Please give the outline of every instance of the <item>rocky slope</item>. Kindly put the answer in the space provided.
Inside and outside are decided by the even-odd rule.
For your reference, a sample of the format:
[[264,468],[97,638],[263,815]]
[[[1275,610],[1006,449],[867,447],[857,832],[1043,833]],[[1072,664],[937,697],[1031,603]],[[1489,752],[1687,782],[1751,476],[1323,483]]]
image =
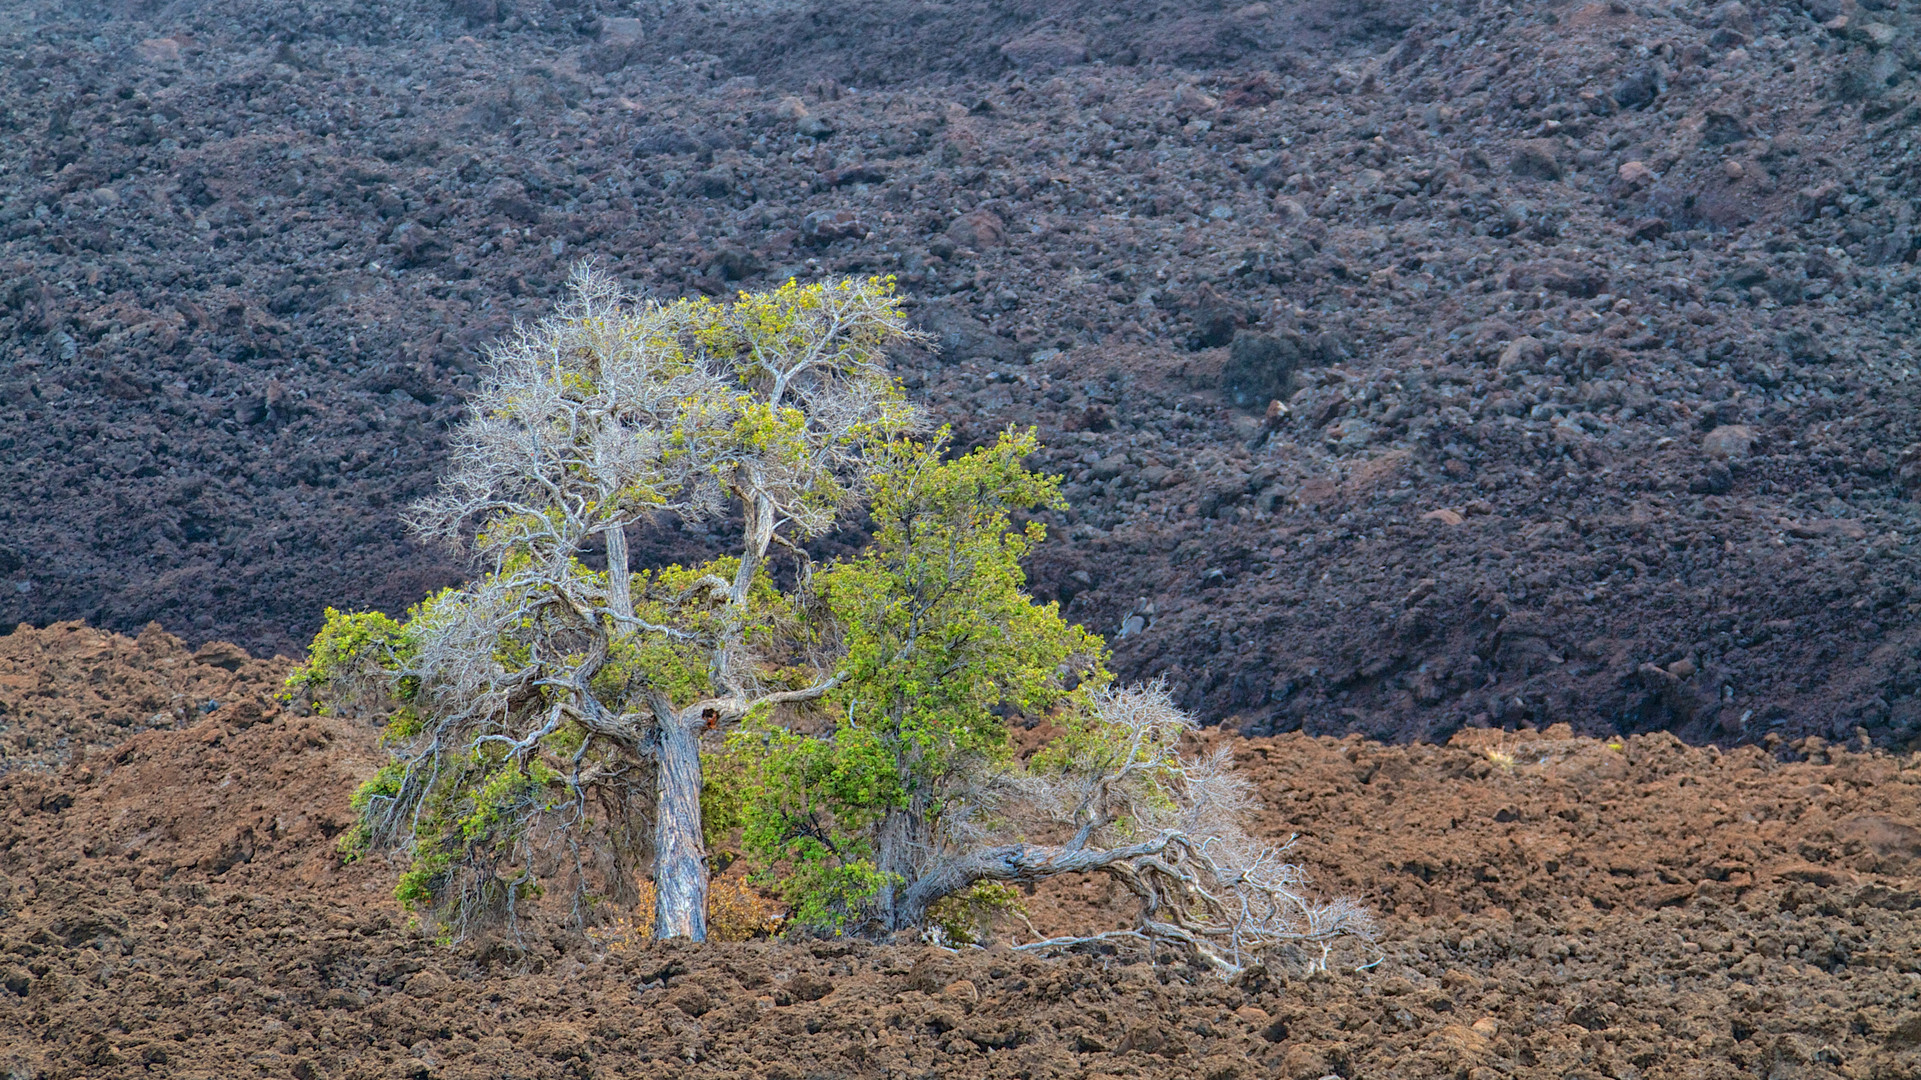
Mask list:
[[[1364,1077],[1896,1077],[1921,1069],[1921,1001],[1915,915],[1921,903],[1921,770],[1911,758],[1804,741],[1728,751],[1687,747],[1665,732],[1606,742],[1555,731],[1458,733],[1447,746],[1397,746],[1295,733],[1237,744],[1277,841],[1294,832],[1319,888],[1362,896],[1382,922],[1379,954],[1336,953],[1337,971],[1307,976],[1298,961],[1230,986],[1177,964],[1103,952],[1049,959],[1010,951],[814,940],[656,946],[619,935],[603,910],[591,938],[545,910],[511,934],[444,947],[410,925],[389,899],[396,869],[376,859],[342,866],[332,844],[347,823],[346,796],[380,761],[373,730],[335,719],[221,709],[0,778],[0,1062],[17,1078],[267,1076],[362,1078],[655,1076],[788,1078],[835,1076],[1283,1078]],[[260,700],[276,687],[278,667],[209,664],[157,629],[132,640],[71,626],[0,637],[12,671],[74,706],[65,719],[5,697],[8,746],[145,711],[159,671],[214,671],[233,700]],[[1042,933],[1113,915],[1115,901],[1099,883],[1063,882],[1025,901]]]
[[[599,8],[542,0],[370,5],[65,6],[9,0],[0,21],[0,267],[0,623],[78,618],[129,631],[156,617],[198,642],[226,637],[259,654],[296,650],[326,604],[400,608],[460,569],[405,540],[395,509],[426,491],[488,339],[549,307],[574,260],[593,256],[642,291],[720,293],[824,274],[895,273],[942,350],[901,359],[906,383],[965,443],[1009,423],[1039,425],[1075,503],[1035,568],[1040,591],[1115,640],[1125,674],[1169,676],[1197,712],[1243,729],[1441,739],[1464,727],[1567,722],[1582,732],[1663,730],[1730,743],[1812,734],[1903,743],[1921,733],[1915,627],[1917,438],[1912,398],[1917,186],[1914,7],[1909,2],[1489,4],[644,4]],[[633,541],[654,559],[697,554],[707,537],[665,528]]]

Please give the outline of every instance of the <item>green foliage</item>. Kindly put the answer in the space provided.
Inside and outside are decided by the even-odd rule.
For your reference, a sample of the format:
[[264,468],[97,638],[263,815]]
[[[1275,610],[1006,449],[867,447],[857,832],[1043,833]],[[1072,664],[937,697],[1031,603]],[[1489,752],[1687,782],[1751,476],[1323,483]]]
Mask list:
[[329,606],[325,611],[323,626],[310,646],[307,662],[293,671],[286,680],[282,700],[306,697],[315,701],[317,710],[325,713],[328,701],[342,698],[342,689],[357,676],[362,675],[370,665],[386,668],[404,636],[402,625],[384,613],[373,611],[348,614]]
[[537,759],[517,762],[503,754],[481,752],[426,786],[410,837],[412,860],[396,886],[395,897],[410,910],[430,910],[451,900],[449,889],[458,882],[474,887],[457,898],[467,906],[504,903],[527,892],[536,883],[523,862],[529,855],[523,843],[530,822],[538,813],[553,809],[567,794],[561,773]]
[[746,777],[739,761],[730,756],[719,753],[703,753],[703,773],[700,800],[702,815],[703,840],[710,855],[710,862],[723,860],[731,862],[736,853],[728,850],[734,833],[745,824],[746,798]]
[[452,859],[449,853],[437,848],[420,851],[401,875],[394,890],[394,897],[411,912],[431,907],[447,880]]
[[821,589],[848,641],[848,681],[837,700],[856,716],[879,716],[882,731],[940,759],[959,754],[999,755],[1005,748],[1005,710],[1034,715],[1052,709],[1064,692],[1062,677],[1072,671],[1104,680],[1101,639],[1061,619],[1057,604],[1036,605],[1027,593],[1021,561],[1046,535],[1038,521],[1014,527],[1013,512],[1062,507],[1057,479],[1032,473],[1021,464],[1039,448],[1032,433],[1012,434],[956,460],[941,462],[937,447],[900,446],[897,463],[878,483],[871,509],[877,532],[869,550],[823,574]]
[[[288,689],[332,710],[379,714],[394,761],[359,791],[345,857],[390,845],[412,856],[395,895],[434,919],[502,905],[540,888],[536,838],[558,837],[624,873],[620,851],[633,851],[653,747],[697,716],[735,727],[724,753],[704,753],[699,825],[711,856],[734,840],[778,881],[801,924],[839,930],[884,908],[913,867],[904,853],[946,843],[985,812],[963,794],[983,776],[1012,767],[1007,720],[1071,707],[1079,688],[1105,684],[1102,642],[1029,597],[1020,563],[1045,534],[1026,514],[1061,506],[1057,480],[1023,468],[1038,444],[1028,432],[946,461],[945,432],[926,443],[909,442],[915,414],[885,367],[885,345],[906,331],[891,279],[786,286],[722,303],[701,299],[628,305],[605,279],[580,276],[573,303],[499,347],[456,452],[454,475],[408,518],[422,535],[469,551],[485,569],[466,585],[430,597],[403,618],[332,611]],[[704,519],[739,507],[750,534],[736,554],[697,565],[632,570],[621,582],[578,561],[579,552],[656,511]],[[779,579],[767,563],[768,545],[821,533],[864,500],[875,526],[867,551]]]
[[654,634],[615,635],[610,642],[608,659],[593,683],[606,701],[620,701],[641,685],[658,690],[675,702],[692,702],[713,693],[709,643],[720,633],[738,633],[750,645],[765,647],[775,642],[782,627],[794,620],[790,602],[775,586],[763,563],[749,589],[746,610],[725,610],[702,590],[731,581],[739,569],[739,558],[725,557],[692,567],[671,566],[630,575],[635,616],[646,622],[675,628],[682,636],[670,637]]
[[840,931],[859,904],[877,895],[887,879],[876,866],[872,831],[885,807],[905,805],[890,756],[879,740],[863,729],[837,726],[832,740],[812,738],[766,722],[742,727],[729,741],[730,756],[744,777],[741,807],[743,846],[793,911],[792,920],[801,925]]
[[389,803],[400,794],[406,770],[405,763],[390,760],[378,770],[374,776],[359,786],[351,797],[350,804],[355,814],[355,824],[337,841],[337,849],[345,862],[351,862],[366,854],[371,844],[372,836],[369,818],[376,803],[383,802]]
[[979,944],[986,940],[995,923],[1009,916],[1024,917],[1026,912],[1021,890],[1015,886],[1001,882],[979,881],[966,890],[944,898],[933,905],[929,912],[929,921],[939,929],[944,940],[957,944]]
[[823,705],[833,724],[830,737],[811,737],[770,722],[745,725],[729,744],[750,775],[743,845],[762,865],[781,867],[778,879],[798,922],[836,931],[873,901],[884,897],[913,869],[908,851],[939,850],[981,807],[953,799],[1009,760],[1007,716],[1047,714],[1075,695],[1074,687],[1104,684],[1102,640],[1061,618],[1057,604],[1037,605],[1028,594],[1020,561],[1045,534],[1036,521],[1016,527],[1013,514],[1060,505],[1056,479],[1029,472],[1021,463],[1038,448],[1032,434],[1006,433],[992,446],[943,462],[940,444],[897,444],[873,494],[874,542],[865,552],[817,572],[814,587],[843,646],[845,681]]

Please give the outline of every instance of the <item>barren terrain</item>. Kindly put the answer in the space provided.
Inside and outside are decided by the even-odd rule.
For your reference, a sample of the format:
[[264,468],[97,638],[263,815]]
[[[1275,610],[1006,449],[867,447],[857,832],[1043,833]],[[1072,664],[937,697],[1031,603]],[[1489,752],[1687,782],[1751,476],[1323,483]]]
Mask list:
[[[1921,684],[1915,361],[1921,102],[1913,0],[1498,4],[845,0],[0,2],[0,629],[0,742],[0,1061],[10,1077],[1016,1077],[1891,1078],[1921,1075]],[[1111,639],[1123,677],[1166,676],[1257,780],[1267,834],[1295,835],[1318,888],[1368,902],[1383,935],[1310,976],[1305,956],[1229,986],[1170,959],[1092,949],[1046,958],[1008,945],[1120,912],[1100,881],[1041,888],[992,948],[790,940],[661,946],[620,933],[622,912],[539,910],[519,932],[442,945],[395,908],[392,865],[337,857],[350,792],[382,759],[371,728],[286,709],[272,695],[326,605],[399,610],[464,569],[406,540],[397,512],[429,489],[490,339],[549,308],[582,257],[649,295],[716,294],[835,274],[893,274],[937,347],[898,356],[908,390],[966,447],[1010,424],[1038,426],[1071,500],[1032,567],[1036,592]],[[697,557],[712,537],[664,523],[631,538],[643,560]]]
[[[1362,896],[1381,917],[1380,956],[1337,952],[1335,972],[1308,976],[1298,962],[1231,986],[1178,964],[1099,952],[1047,959],[1008,950],[770,940],[696,947],[585,937],[554,911],[507,935],[445,947],[411,926],[389,898],[395,870],[377,859],[343,866],[333,851],[351,787],[380,760],[370,728],[279,711],[270,701],[283,664],[240,664],[152,629],[135,640],[65,623],[1,637],[0,717],[13,740],[65,740],[72,752],[56,769],[12,768],[0,782],[0,1058],[12,1077],[770,1077],[1419,1077],[1906,1077],[1921,1069],[1921,830],[1921,770],[1912,759],[1807,741],[1725,751],[1687,747],[1665,732],[1606,743],[1567,732],[1460,733],[1445,746],[1397,746],[1295,733],[1236,744],[1266,803],[1264,829],[1280,839],[1293,831],[1321,889]],[[1065,882],[1026,901],[1042,933],[1099,918],[1114,902],[1099,883]],[[128,721],[163,701],[198,702],[213,686],[222,704],[124,739]]]
[[[1662,730],[1729,745],[1809,735],[1903,746],[1921,732],[1915,628],[1917,436],[1911,387],[1916,294],[1915,11],[1911,2],[1425,4],[735,3],[587,5],[565,0],[456,0],[452,3],[7,3],[0,22],[0,625],[74,619],[129,633],[155,618],[193,643],[228,638],[258,656],[297,651],[327,604],[399,609],[462,571],[406,540],[396,510],[428,490],[487,341],[549,308],[574,261],[588,256],[656,296],[765,287],[795,275],[894,274],[941,350],[901,357],[906,384],[966,444],[1010,423],[1038,425],[1073,502],[1035,568],[1040,593],[1115,641],[1124,675],[1170,677],[1191,709],[1239,730],[1443,740],[1462,728],[1567,723],[1584,734]],[[649,559],[698,554],[709,538],[665,526],[632,542]]]

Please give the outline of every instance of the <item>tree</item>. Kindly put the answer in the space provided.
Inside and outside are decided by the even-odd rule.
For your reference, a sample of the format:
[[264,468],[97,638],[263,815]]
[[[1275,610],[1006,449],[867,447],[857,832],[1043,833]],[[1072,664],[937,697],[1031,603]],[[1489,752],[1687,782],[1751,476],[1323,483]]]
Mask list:
[[[611,857],[614,878],[627,877],[645,852],[633,826],[651,812],[656,934],[703,939],[707,879],[702,832],[700,734],[762,710],[822,697],[840,680],[794,631],[794,613],[767,573],[769,549],[824,532],[867,486],[883,449],[918,423],[883,364],[883,347],[908,333],[891,285],[877,281],[785,287],[724,306],[701,300],[632,304],[603,276],[581,269],[560,312],[495,347],[437,495],[413,509],[412,529],[469,555],[481,572],[471,584],[427,599],[402,624],[377,613],[329,615],[294,686],[338,707],[390,706],[394,761],[355,796],[360,819],[352,844],[404,846],[413,856],[398,893],[405,902],[437,910],[457,932],[478,915],[508,909],[536,885],[536,840],[551,832],[573,851],[577,893],[587,848]],[[660,511],[693,521],[732,510],[742,517],[737,553],[704,566],[631,573],[624,529]],[[607,571],[593,572],[579,558],[596,536],[606,545]]]
[[[396,846],[412,856],[396,893],[458,934],[479,917],[508,912],[553,874],[571,877],[577,904],[591,879],[630,899],[651,870],[657,936],[703,938],[709,844],[730,828],[792,906],[794,923],[817,932],[882,934],[923,927],[955,903],[1004,903],[1011,887],[1069,873],[1108,873],[1141,899],[1136,926],[1088,936],[1172,943],[1220,971],[1236,971],[1282,945],[1367,932],[1359,908],[1306,900],[1299,870],[1240,829],[1251,795],[1222,754],[1194,758],[1181,749],[1195,727],[1161,687],[1115,689],[1100,640],[1029,597],[1020,561],[1045,535],[1032,513],[1061,506],[1057,480],[1025,469],[1036,439],[1013,431],[967,454],[953,455],[944,430],[926,439],[883,364],[882,348],[908,334],[887,282],[788,286],[723,305],[700,300],[634,304],[593,273],[579,273],[560,312],[495,348],[439,493],[412,511],[412,527],[473,557],[475,580],[427,599],[405,618],[331,612],[293,686],[327,708],[385,713],[393,760],[358,792],[350,851]],[[701,566],[633,569],[623,530],[662,512],[688,520],[739,515],[737,551]],[[867,509],[871,540],[859,554],[817,566],[801,545],[857,506]],[[1047,718],[1061,734],[1027,761],[1013,752],[1009,724]],[[581,561],[597,537],[606,547],[604,572]],[[775,575],[768,559],[778,546],[792,567]]]
[[[808,735],[792,725],[749,723],[729,740],[748,783],[744,798],[747,848],[763,865],[780,867],[780,885],[798,920],[828,933],[858,928],[878,933],[921,927],[956,898],[1003,905],[1017,895],[1008,888],[1069,874],[1100,873],[1114,877],[1140,901],[1133,928],[1030,943],[1023,948],[1057,948],[1099,938],[1167,942],[1216,970],[1231,974],[1291,943],[1325,947],[1340,936],[1370,934],[1368,915],[1351,902],[1317,903],[1305,897],[1302,870],[1282,857],[1292,843],[1259,844],[1241,827],[1253,798],[1224,750],[1195,758],[1180,748],[1196,727],[1162,686],[1113,688],[1102,641],[1027,596],[1020,560],[1044,535],[1037,522],[1015,528],[1013,514],[1060,504],[1055,480],[1028,472],[1020,463],[1038,449],[1031,436],[1011,436],[950,462],[924,447],[881,476],[870,509],[876,528],[868,550],[815,576],[829,620],[845,644],[839,685],[815,705],[832,716],[832,726]],[[1011,753],[1008,717],[1049,718],[1065,730],[1026,762]]]
[[1045,535],[1039,522],[1013,529],[1010,514],[1060,505],[1056,481],[1027,471],[1021,462],[1038,449],[1034,437],[1009,434],[974,453],[943,462],[943,442],[896,447],[894,466],[878,476],[869,510],[876,528],[867,551],[813,575],[823,618],[841,641],[840,681],[821,703],[831,722],[820,736],[774,722],[747,725],[730,744],[748,779],[745,838],[752,855],[785,866],[785,891],[803,920],[825,927],[875,919],[883,932],[919,925],[933,899],[912,891],[929,859],[974,835],[974,820],[985,812],[982,770],[1007,761],[1007,714],[1039,716],[1071,704],[1072,688],[1085,680],[1106,681],[1101,640],[1062,620],[1057,605],[1036,605],[1027,594],[1019,560]]

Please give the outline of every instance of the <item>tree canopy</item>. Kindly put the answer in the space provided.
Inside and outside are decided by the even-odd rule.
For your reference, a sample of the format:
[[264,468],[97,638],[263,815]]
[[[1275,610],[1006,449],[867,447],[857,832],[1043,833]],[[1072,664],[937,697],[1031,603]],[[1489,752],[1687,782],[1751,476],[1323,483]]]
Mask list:
[[[957,455],[943,430],[929,434],[884,366],[885,347],[910,335],[889,281],[789,285],[732,301],[634,302],[593,272],[580,272],[562,309],[495,347],[439,493],[413,510],[410,526],[473,560],[473,580],[425,599],[403,618],[332,611],[290,687],[322,707],[383,716],[392,760],[357,792],[349,855],[392,848],[408,858],[396,895],[455,935],[564,880],[579,912],[593,895],[631,904],[650,880],[657,936],[704,937],[709,853],[733,841],[790,906],[789,925],[806,932],[884,934],[928,926],[947,904],[1004,905],[1009,887],[1067,873],[1108,873],[1141,899],[1139,925],[1103,934],[1171,942],[1221,970],[1236,970],[1275,946],[1367,932],[1364,912],[1304,899],[1299,870],[1239,827],[1252,798],[1223,755],[1193,756],[1183,749],[1194,726],[1161,687],[1116,688],[1101,640],[1030,597],[1021,563],[1046,533],[1032,515],[1061,505],[1057,479],[1027,470],[1035,435],[1013,431]],[[661,514],[725,522],[734,550],[697,566],[630,567],[625,531]],[[868,538],[857,554],[817,564],[802,541],[859,521]],[[1047,719],[1061,734],[1026,760],[1013,751],[1010,722]]]

